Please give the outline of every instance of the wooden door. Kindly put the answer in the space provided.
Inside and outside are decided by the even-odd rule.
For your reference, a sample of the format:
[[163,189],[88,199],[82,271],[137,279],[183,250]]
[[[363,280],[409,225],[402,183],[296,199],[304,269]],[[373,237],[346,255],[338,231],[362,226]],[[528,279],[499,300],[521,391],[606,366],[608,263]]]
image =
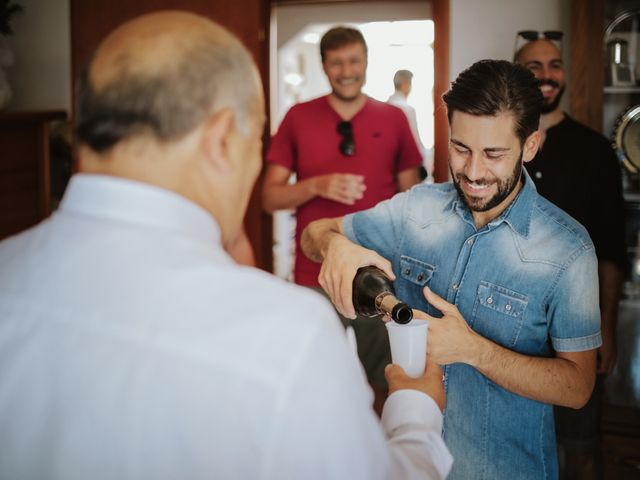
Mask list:
[[[161,10],[172,9],[187,10],[207,17],[223,25],[236,35],[247,47],[252,54],[259,68],[264,85],[268,86],[268,52],[267,31],[269,23],[269,0],[80,0],[70,0],[71,26],[71,53],[73,81],[74,85],[80,71],[101,40],[116,27],[125,21],[145,13]],[[259,190],[256,186],[253,193],[245,219],[245,227],[254,249],[258,266],[266,270],[272,270],[272,235],[271,216],[262,213]],[[264,132],[269,132],[268,126]]]

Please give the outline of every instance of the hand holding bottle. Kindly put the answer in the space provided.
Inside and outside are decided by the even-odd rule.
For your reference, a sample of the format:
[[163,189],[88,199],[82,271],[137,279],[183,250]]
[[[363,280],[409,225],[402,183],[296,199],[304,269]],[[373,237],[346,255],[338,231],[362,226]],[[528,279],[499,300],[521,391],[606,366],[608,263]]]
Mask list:
[[322,252],[323,260],[320,273],[318,279],[321,286],[329,296],[337,310],[347,318],[355,318],[356,314],[352,299],[352,283],[358,269],[365,266],[374,265],[384,272],[391,280],[395,279],[390,262],[375,252],[355,244],[340,234],[334,234],[327,244],[326,250]]

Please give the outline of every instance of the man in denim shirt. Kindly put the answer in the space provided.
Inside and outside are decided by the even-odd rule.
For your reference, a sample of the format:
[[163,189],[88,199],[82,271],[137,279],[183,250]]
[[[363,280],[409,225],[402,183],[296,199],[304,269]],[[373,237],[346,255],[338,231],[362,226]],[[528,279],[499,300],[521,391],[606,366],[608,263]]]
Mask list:
[[522,165],[534,157],[540,143],[539,124],[541,94],[532,74],[522,67],[503,61],[480,61],[461,73],[445,96],[450,126],[449,161],[452,183],[433,185],[422,184],[368,210],[336,219],[321,220],[310,225],[303,236],[303,247],[308,256],[323,263],[319,281],[344,315],[354,317],[350,284],[359,266],[374,264],[394,278],[397,296],[424,312],[416,315],[430,320],[428,349],[431,359],[445,367],[448,402],[445,412],[444,437],[455,459],[449,479],[552,479],[558,476],[552,404],[580,408],[589,398],[595,379],[596,348],[601,344],[598,298],[597,261],[591,240],[582,225],[539,195]]

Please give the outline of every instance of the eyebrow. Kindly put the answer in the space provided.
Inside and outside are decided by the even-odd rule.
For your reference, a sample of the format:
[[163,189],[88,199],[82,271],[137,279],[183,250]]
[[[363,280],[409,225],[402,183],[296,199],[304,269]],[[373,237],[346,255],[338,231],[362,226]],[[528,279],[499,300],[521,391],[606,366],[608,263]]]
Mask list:
[[[524,65],[525,67],[534,66],[542,66],[543,62],[536,60],[530,60],[532,61],[525,62]],[[563,62],[561,58],[556,58],[549,60],[548,64],[558,63],[563,64]]]
[[[510,151],[511,149],[507,147],[488,147],[483,149],[484,152],[503,152]],[[466,145],[462,142],[458,140],[451,138],[450,141],[452,143],[468,150],[472,149]]]

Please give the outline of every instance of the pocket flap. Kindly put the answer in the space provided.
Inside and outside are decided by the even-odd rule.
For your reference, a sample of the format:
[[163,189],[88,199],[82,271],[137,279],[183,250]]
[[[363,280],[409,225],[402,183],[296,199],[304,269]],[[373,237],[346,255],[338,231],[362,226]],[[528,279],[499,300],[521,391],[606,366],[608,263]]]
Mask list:
[[478,299],[481,305],[506,315],[517,317],[521,317],[528,303],[528,298],[524,295],[518,293],[500,286],[482,281],[478,288]]
[[427,284],[435,272],[435,267],[416,259],[405,256],[401,256],[400,261],[401,270],[400,273],[401,277],[415,284],[422,286]]

